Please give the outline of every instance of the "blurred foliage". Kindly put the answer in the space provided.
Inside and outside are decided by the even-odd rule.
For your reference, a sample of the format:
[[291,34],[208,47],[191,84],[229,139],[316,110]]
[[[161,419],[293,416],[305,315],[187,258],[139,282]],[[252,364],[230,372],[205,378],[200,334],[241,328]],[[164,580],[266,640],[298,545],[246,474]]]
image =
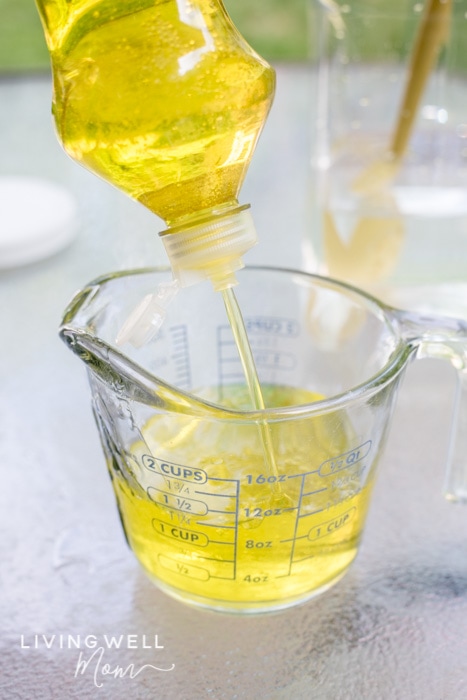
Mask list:
[[250,44],[260,55],[269,60],[301,60],[306,58],[308,42],[307,21],[307,6],[315,0],[224,0],[224,4],[236,26]]
[[[224,0],[225,6],[239,30],[256,51],[269,60],[300,60],[306,58],[307,34],[307,24],[306,20],[307,4],[314,0]],[[0,71],[6,72],[19,71],[34,71],[48,69],[49,61],[38,13],[33,0],[0,0]]]
[[49,61],[44,39],[40,20],[33,0],[0,0],[0,71],[10,71],[41,70],[48,67]]
[[[317,0],[224,0],[225,6],[235,24],[251,46],[268,61],[302,61],[308,59],[317,45],[321,29],[314,20]],[[48,70],[49,61],[39,17],[34,0],[0,0],[0,72]],[[347,3],[341,0],[339,4],[343,12],[343,19],[351,9],[355,19],[361,18],[362,23],[370,21],[368,9],[373,17],[384,16],[386,21],[379,21],[377,31],[361,30],[365,35],[365,42],[360,41],[360,35],[357,31],[358,51],[361,60],[373,60],[382,52],[388,55],[387,45],[393,46],[395,58],[412,39],[421,15],[422,2],[410,0],[353,0]],[[467,71],[467,52],[464,47],[467,16],[465,9],[466,0],[454,0],[451,37],[450,69]],[[332,51],[333,40],[330,35],[328,50]],[[321,0],[322,4],[332,5],[329,0]],[[355,45],[352,50],[355,57]]]

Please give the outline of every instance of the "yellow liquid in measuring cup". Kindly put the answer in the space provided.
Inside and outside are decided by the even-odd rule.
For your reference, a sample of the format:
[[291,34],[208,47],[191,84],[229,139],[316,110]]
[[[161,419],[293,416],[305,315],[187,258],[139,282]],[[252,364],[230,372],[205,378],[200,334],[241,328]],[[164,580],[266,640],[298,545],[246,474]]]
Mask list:
[[130,0],[126,1],[78,0],[68,3],[51,0],[37,0],[41,13],[46,19],[46,34],[53,65],[54,83],[54,114],[59,136],[70,156],[144,204],[168,223],[206,209],[235,202],[259,134],[271,104],[274,90],[274,71],[246,45],[220,6],[208,0]]
[[[113,473],[113,482],[124,527],[131,547],[151,578],[168,592],[187,601],[225,610],[258,611],[285,607],[313,595],[338,580],[355,557],[371,489],[373,456],[370,443],[356,444],[346,429],[343,417],[330,414],[313,419],[298,419],[287,424],[269,423],[278,471],[276,476],[267,473],[257,426],[179,416],[155,415],[142,430],[143,442],[134,444],[125,464],[127,478],[123,479],[121,471]],[[263,390],[267,405],[293,405],[315,401],[322,397],[303,390],[265,386]],[[233,406],[248,404],[248,390],[237,388],[225,401]]]

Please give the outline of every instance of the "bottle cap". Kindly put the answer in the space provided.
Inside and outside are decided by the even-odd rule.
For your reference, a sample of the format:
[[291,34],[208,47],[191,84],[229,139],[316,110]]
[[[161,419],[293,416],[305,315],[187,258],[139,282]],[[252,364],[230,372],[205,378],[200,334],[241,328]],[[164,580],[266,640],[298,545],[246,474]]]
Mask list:
[[171,264],[174,276],[182,286],[188,286],[204,279],[210,279],[216,292],[236,285],[235,272],[244,266],[242,256],[257,243],[257,237],[249,205],[245,205],[205,220],[201,220],[188,226],[172,228],[160,234]]
[[73,198],[65,188],[44,180],[22,176],[1,176],[0,181],[0,268],[6,269],[27,264],[41,260],[59,251],[72,241],[76,233],[76,206]]

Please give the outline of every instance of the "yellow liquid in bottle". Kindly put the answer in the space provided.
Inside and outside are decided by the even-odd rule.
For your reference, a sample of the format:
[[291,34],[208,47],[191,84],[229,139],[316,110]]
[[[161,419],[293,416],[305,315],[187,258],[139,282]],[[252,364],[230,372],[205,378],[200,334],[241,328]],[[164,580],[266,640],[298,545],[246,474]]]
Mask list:
[[[162,589],[186,601],[226,610],[257,611],[282,608],[310,597],[339,579],[355,557],[371,491],[373,456],[368,445],[353,445],[342,415],[332,414],[268,425],[278,468],[275,476],[268,473],[256,424],[247,425],[224,420],[216,422],[184,416],[156,415],[148,422],[142,432],[143,442],[134,444],[117,471],[110,466],[121,516],[130,546],[149,575]],[[294,405],[323,398],[305,390],[265,385],[263,391],[267,405]],[[236,407],[248,404],[248,387],[231,387],[227,404]],[[278,484],[286,494],[282,498],[270,487]]]
[[52,61],[54,80],[54,114],[60,140],[71,157],[141,202],[170,225],[202,211],[234,205],[259,134],[271,105],[274,89],[274,73],[270,66],[254,53],[234,28],[220,3],[209,0],[75,0],[70,3],[63,0],[38,0]]
[[[139,0],[130,2],[75,0],[71,3],[41,0],[39,6],[49,28],[46,32],[53,65],[54,83],[54,113],[60,139],[70,156],[141,202],[170,224],[210,210],[227,208],[234,205],[257,139],[271,105],[274,88],[274,71],[244,43],[219,4],[208,0]],[[241,316],[231,289],[223,293],[229,322],[236,327],[235,338],[250,390],[252,408],[264,409],[261,390]],[[269,473],[275,474],[274,458],[267,426],[259,424]]]

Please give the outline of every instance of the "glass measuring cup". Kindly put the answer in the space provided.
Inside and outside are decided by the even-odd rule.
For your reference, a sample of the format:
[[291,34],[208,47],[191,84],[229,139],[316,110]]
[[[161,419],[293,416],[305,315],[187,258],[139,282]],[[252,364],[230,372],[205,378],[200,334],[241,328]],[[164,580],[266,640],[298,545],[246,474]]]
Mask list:
[[[87,365],[94,411],[127,540],[146,572],[159,587],[180,599],[210,608],[235,612],[259,612],[284,608],[312,597],[338,581],[357,554],[369,503],[376,467],[383,450],[400,381],[410,360],[420,357],[446,358],[457,369],[459,380],[445,490],[452,500],[467,500],[466,448],[467,444],[467,324],[453,319],[420,316],[389,308],[356,289],[328,279],[294,271],[263,268],[247,268],[239,273],[238,295],[264,394],[266,410],[250,411],[242,371],[220,296],[204,283],[182,290],[167,310],[167,316],[158,335],[141,348],[118,348],[114,340],[133,307],[146,295],[170,279],[171,271],[158,269],[116,273],[93,282],[75,296],[65,313],[59,334]],[[265,430],[274,451],[274,468],[269,467],[263,451]]]

